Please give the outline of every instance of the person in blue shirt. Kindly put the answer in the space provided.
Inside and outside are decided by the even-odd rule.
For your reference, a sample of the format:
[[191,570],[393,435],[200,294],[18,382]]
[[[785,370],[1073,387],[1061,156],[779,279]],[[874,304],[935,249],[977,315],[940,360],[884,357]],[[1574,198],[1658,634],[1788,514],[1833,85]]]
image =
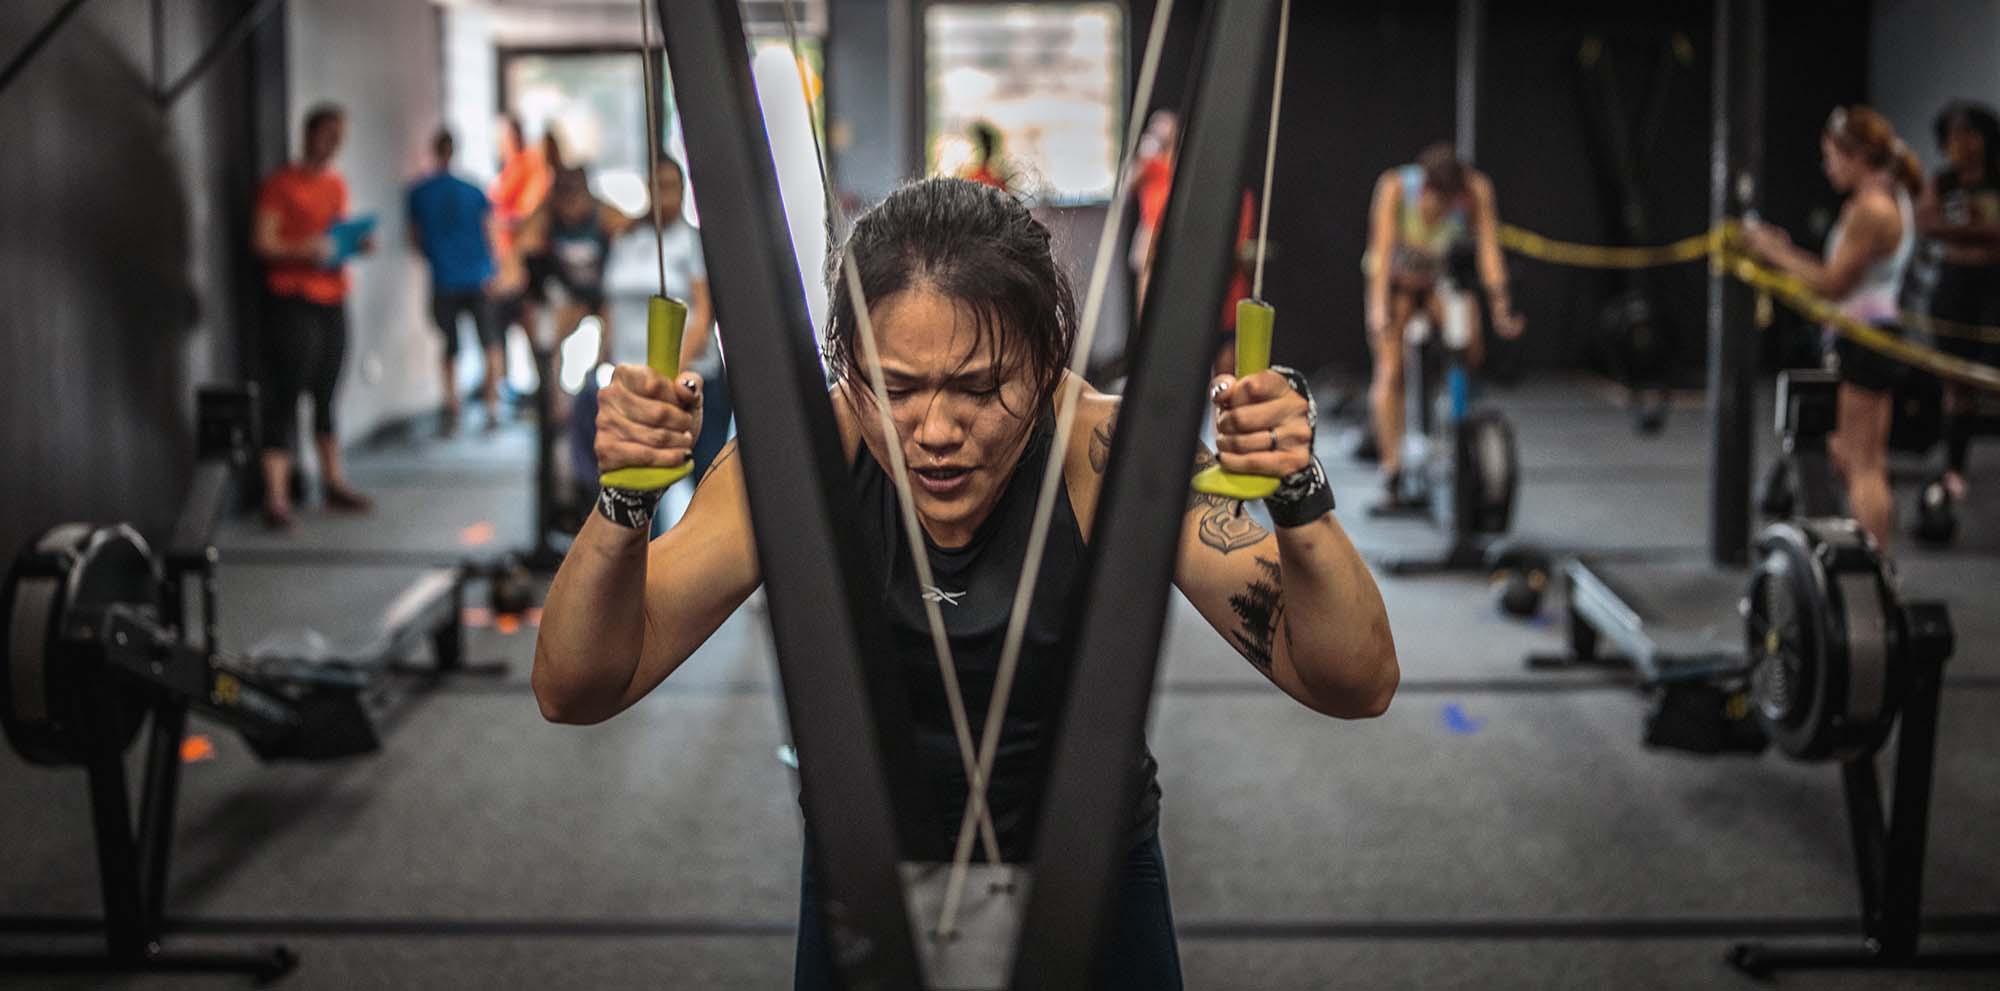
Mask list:
[[482,397],[488,413],[488,430],[497,425],[499,417],[498,387],[503,375],[502,334],[487,295],[487,285],[497,272],[489,227],[493,216],[490,203],[483,190],[450,172],[455,143],[451,132],[441,128],[432,141],[437,169],[411,186],[407,202],[408,228],[412,245],[426,258],[432,273],[432,317],[444,341],[442,372],[444,403],[441,431],[448,435],[456,429],[460,408],[455,369],[459,346],[459,318],[469,315],[486,358]]

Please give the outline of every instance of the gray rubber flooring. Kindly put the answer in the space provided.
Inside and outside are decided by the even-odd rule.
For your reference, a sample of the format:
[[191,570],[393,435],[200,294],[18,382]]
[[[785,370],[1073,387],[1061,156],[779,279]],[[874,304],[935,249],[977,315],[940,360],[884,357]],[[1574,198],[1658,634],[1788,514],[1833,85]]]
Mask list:
[[[1166,793],[1162,830],[1189,988],[1752,988],[1722,958],[1741,939],[1835,939],[1855,931],[1855,886],[1837,771],[1777,758],[1709,760],[1647,751],[1639,742],[1644,699],[1607,671],[1528,672],[1524,657],[1562,646],[1560,625],[1501,616],[1478,575],[1384,580],[1405,686],[1386,717],[1354,723],[1325,720],[1277,695],[1182,603],[1172,611],[1150,734]],[[470,658],[510,662],[506,677],[453,679],[412,700],[378,756],[327,765],[259,765],[227,731],[197,722],[215,756],[187,766],[169,904],[183,949],[285,942],[304,957],[286,988],[788,988],[801,841],[791,773],[773,754],[784,739],[763,615],[746,607],[656,694],[601,727],[557,727],[542,722],[525,685],[534,629],[501,630],[471,609]],[[288,539],[233,525],[224,539],[223,642],[239,649],[312,630],[336,649],[371,636],[370,617],[429,561],[517,546],[527,535],[527,430],[437,444],[408,442],[355,455],[354,475],[382,499],[373,517],[309,517]],[[1682,412],[1659,438],[1642,441],[1590,387],[1560,383],[1494,397],[1515,416],[1523,447],[1522,530],[1547,545],[1615,557],[1654,582],[1660,605],[1725,640],[1738,575],[1705,567],[1705,445],[1699,413]],[[2000,723],[1989,717],[2000,695],[2000,511],[1968,519],[1961,545],[1944,552],[1899,548],[1905,593],[1950,601],[1960,637],[1943,708],[1925,897],[1942,941],[2000,950]],[[0,924],[34,922],[38,932],[0,940],[8,948],[84,945],[99,908],[82,773],[33,768],[6,756],[0,771]],[[1420,524],[1366,518],[1374,484],[1329,428],[1326,454],[1354,540],[1370,553],[1409,553],[1438,539]],[[1994,988],[1995,974],[1787,975],[1776,985],[1803,988]],[[0,987],[223,988],[247,985],[227,977],[34,978],[0,979]],[[1993,454],[1976,450],[1984,492],[2000,493]]]

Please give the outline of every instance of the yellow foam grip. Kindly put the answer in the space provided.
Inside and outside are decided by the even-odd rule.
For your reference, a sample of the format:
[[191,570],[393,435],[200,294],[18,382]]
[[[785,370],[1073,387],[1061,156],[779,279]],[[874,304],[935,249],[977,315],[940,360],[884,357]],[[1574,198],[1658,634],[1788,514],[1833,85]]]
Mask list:
[[[679,358],[687,315],[687,306],[679,300],[657,295],[649,298],[647,314],[647,365],[655,372],[670,381],[679,375]],[[600,485],[646,492],[663,490],[690,474],[693,464],[689,461],[673,467],[627,467],[604,473],[600,478]]]
[[[1241,379],[1269,368],[1274,324],[1274,308],[1260,301],[1248,298],[1237,301],[1236,376]],[[1279,479],[1268,476],[1231,472],[1216,465],[1204,469],[1193,476],[1191,487],[1195,492],[1239,500],[1263,499],[1277,491]]]

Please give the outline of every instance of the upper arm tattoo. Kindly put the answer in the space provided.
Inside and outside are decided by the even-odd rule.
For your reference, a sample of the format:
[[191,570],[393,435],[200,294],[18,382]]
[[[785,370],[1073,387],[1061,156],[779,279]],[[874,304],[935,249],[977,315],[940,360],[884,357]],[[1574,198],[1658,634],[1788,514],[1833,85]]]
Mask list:
[[1272,667],[1276,635],[1281,628],[1285,629],[1289,642],[1289,627],[1285,620],[1279,561],[1273,558],[1259,556],[1254,559],[1260,575],[1249,583],[1243,592],[1230,597],[1229,604],[1239,620],[1241,628],[1228,634],[1230,641],[1254,666],[1268,674]]
[[1108,465],[1112,438],[1117,426],[1118,414],[1115,410],[1093,429],[1088,446],[1088,454],[1090,463],[1094,472],[1102,476]]

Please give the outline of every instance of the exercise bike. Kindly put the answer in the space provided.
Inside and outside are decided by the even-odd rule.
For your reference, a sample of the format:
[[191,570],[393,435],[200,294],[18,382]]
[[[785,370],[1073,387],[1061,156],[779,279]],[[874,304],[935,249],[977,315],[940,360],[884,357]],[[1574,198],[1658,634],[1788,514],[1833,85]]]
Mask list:
[[[1837,418],[1836,377],[1820,371],[1791,371],[1779,376],[1776,423],[1793,500],[1790,517],[1765,525],[1755,539],[1752,569],[1739,595],[1744,647],[1738,652],[1681,656],[1666,650],[1642,608],[1579,561],[1563,569],[1570,602],[1569,655],[1530,658],[1531,667],[1595,665],[1630,669],[1654,699],[1643,730],[1647,746],[1707,755],[1759,755],[1773,744],[1791,760],[1839,764],[1858,877],[1863,938],[1858,945],[1796,947],[1748,943],[1731,948],[1729,961],[1755,977],[1798,968],[2000,967],[2000,954],[1920,954],[1922,876],[1943,666],[1955,647],[1950,617],[1943,603],[1906,601],[1883,555],[1857,523],[1842,515],[1841,493],[1825,448]],[[1892,799],[1885,814],[1876,758],[1895,734]]]
[[1501,585],[1502,608],[1517,616],[1536,612],[1553,566],[1544,554],[1502,540],[1510,526],[1519,484],[1517,445],[1510,421],[1500,411],[1475,406],[1475,383],[1465,358],[1474,331],[1475,297],[1446,279],[1437,288],[1443,311],[1442,326],[1435,327],[1423,312],[1412,316],[1403,333],[1406,433],[1403,442],[1402,470],[1389,493],[1391,500],[1370,509],[1371,516],[1427,518],[1449,537],[1442,553],[1420,556],[1391,556],[1376,561],[1387,573],[1404,576],[1456,572],[1487,572]]
[[[374,710],[381,664],[233,656],[218,650],[214,527],[234,496],[235,480],[257,449],[255,388],[203,389],[198,398],[198,459],[189,496],[161,556],[130,525],[61,524],[42,533],[19,554],[6,581],[0,632],[5,673],[0,679],[0,726],[13,749],[33,765],[86,768],[105,915],[106,952],[96,955],[0,954],[0,973],[228,972],[272,980],[292,969],[298,958],[282,945],[246,952],[169,952],[160,945],[181,767],[181,746],[191,710],[236,731],[261,761],[324,761],[369,754],[381,747]],[[463,654],[460,612],[462,582],[456,572],[439,570],[399,595],[385,621],[393,633],[382,646],[385,658],[424,637],[432,646],[436,673],[459,669]],[[136,832],[130,806],[125,754],[144,727],[148,730]]]

